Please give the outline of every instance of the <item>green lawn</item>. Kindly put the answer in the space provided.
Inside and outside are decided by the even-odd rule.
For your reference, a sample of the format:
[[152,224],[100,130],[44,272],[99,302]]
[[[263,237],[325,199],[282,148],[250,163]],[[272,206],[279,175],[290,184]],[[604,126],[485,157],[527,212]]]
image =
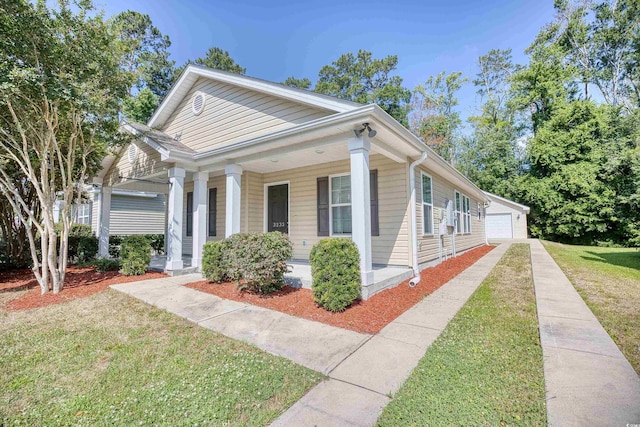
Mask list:
[[537,320],[529,251],[529,245],[513,245],[487,278],[428,350],[408,380],[386,408],[378,421],[379,426],[502,425],[546,425],[546,413],[542,355],[537,328]]
[[639,375],[640,375],[640,252],[635,249],[594,247],[588,246],[575,246],[549,242],[543,242],[546,248],[564,272]]
[[245,344],[219,335],[110,290],[85,299],[45,308],[15,313],[0,312],[0,425],[80,425],[99,426],[122,425],[267,425],[321,379],[320,374]]

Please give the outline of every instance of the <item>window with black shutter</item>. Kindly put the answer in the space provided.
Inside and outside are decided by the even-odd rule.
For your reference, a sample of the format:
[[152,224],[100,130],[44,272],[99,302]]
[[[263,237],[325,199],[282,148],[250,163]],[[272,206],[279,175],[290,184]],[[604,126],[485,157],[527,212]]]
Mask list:
[[209,188],[208,211],[208,236],[216,236],[216,231],[217,209],[217,188]]
[[186,236],[191,238],[193,231],[193,192],[188,192],[187,195],[186,218]]
[[[319,177],[317,180],[317,236],[331,236],[330,214],[331,204],[330,205],[329,177]],[[378,191],[378,185],[377,170],[370,170],[370,190],[371,212],[371,232],[372,236],[379,236],[379,214]]]

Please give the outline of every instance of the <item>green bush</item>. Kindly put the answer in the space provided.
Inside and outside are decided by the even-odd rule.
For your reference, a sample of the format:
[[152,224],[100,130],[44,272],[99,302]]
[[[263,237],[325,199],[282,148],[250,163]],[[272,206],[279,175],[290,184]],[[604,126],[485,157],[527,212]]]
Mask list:
[[134,275],[141,275],[145,273],[151,259],[150,250],[150,243],[147,237],[140,235],[132,235],[122,238],[121,253],[122,273],[127,276]]
[[164,253],[164,234],[149,234],[145,236],[150,240],[150,244],[152,249],[156,255],[160,255]]
[[321,306],[330,311],[344,311],[360,294],[361,278],[359,264],[359,252],[352,240],[345,238],[332,238],[321,240],[313,246],[310,255],[310,261],[312,273],[312,288],[314,300]]
[[228,280],[228,270],[223,255],[223,248],[225,245],[223,241],[210,241],[205,243],[203,247],[202,264],[202,274],[209,282],[220,283]]
[[68,257],[78,263],[82,264],[96,257],[98,250],[98,239],[94,236],[72,236],[70,235],[68,239]]
[[111,258],[120,258],[120,253],[123,236],[117,235],[110,235],[109,238],[109,247],[108,251]]
[[91,264],[95,267],[98,272],[103,273],[109,271],[118,271],[121,267],[120,260],[117,259],[99,258],[92,261]]
[[239,290],[247,290],[251,292],[265,294],[280,290],[284,284],[284,275],[287,271],[287,261],[292,255],[292,245],[287,235],[277,232],[263,233],[234,234],[224,242],[222,247],[224,264],[227,268],[229,278],[237,281]]

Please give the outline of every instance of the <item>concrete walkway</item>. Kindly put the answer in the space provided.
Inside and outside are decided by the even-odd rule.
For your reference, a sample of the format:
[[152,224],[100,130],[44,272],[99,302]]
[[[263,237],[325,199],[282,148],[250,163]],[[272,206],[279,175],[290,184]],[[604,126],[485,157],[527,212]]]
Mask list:
[[532,265],[544,362],[544,372],[547,396],[547,416],[549,426],[595,425],[600,426],[627,426],[640,424],[640,380],[634,370],[541,243],[537,240],[530,240]]
[[411,373],[425,352],[492,269],[509,247],[508,242],[493,250],[469,268],[403,314],[374,336],[358,333],[295,317],[263,308],[227,300],[182,286],[187,283],[201,280],[201,275],[195,274],[116,285],[112,288],[185,318],[200,325],[235,339],[243,340],[273,354],[279,355],[327,375],[328,379],[320,383],[275,421],[273,425],[345,425],[368,426],[373,425],[388,402],[391,394],[396,392]]
[[390,400],[389,396],[397,391],[411,373],[426,351],[503,255],[510,244],[503,244],[486,255],[469,268],[403,314],[366,342],[328,374],[328,380],[322,382],[310,391],[271,425],[275,426],[372,426]]

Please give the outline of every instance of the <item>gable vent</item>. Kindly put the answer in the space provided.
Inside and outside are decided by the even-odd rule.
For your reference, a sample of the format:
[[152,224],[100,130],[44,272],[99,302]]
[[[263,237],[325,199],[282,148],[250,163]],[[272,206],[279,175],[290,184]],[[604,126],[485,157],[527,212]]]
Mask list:
[[131,144],[129,147],[128,152],[128,159],[130,164],[134,164],[136,161],[138,154],[138,148],[135,144]]
[[199,115],[203,110],[205,102],[205,97],[203,93],[199,92],[193,96],[192,101],[192,110],[194,114],[195,115]]

